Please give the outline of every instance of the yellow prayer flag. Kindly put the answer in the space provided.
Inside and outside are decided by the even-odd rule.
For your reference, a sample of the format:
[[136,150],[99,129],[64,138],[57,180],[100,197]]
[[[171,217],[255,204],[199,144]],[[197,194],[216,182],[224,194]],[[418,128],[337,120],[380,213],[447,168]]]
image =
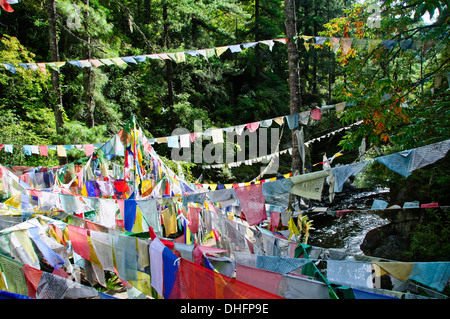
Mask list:
[[128,281],[131,285],[143,293],[148,296],[152,296],[152,292],[151,281],[150,275],[140,271],[137,271],[137,281]]
[[139,206],[136,206],[136,215],[134,224],[132,228],[132,232],[135,233],[142,233],[143,231],[142,227],[143,221],[143,216],[141,210],[140,212]]
[[81,195],[87,197],[88,195],[87,189],[85,183],[83,183],[83,186],[81,190]]
[[19,208],[21,207],[21,193],[19,193],[12,197],[11,197],[3,203],[5,204],[12,207]]
[[171,234],[173,234],[177,232],[177,223],[176,216],[169,208],[165,208],[161,213],[163,219],[165,232],[165,236],[167,237]]
[[191,232],[188,226],[187,226],[185,230],[185,236],[186,244],[190,245],[191,244],[192,244],[191,236]]
[[282,125],[284,121],[284,117],[280,117],[273,119],[278,125]]
[[156,142],[159,144],[163,143],[167,143],[168,140],[167,137],[158,137],[160,138],[156,138]]
[[151,180],[142,180],[141,183],[142,183],[141,190],[142,194],[144,194],[149,191],[153,189],[152,188],[153,185]]
[[292,234],[299,235],[300,235],[300,233],[292,217],[291,217],[288,223],[288,228],[291,232],[291,236]]
[[185,54],[182,50],[181,52],[176,52],[175,54],[175,58],[177,63],[185,62],[186,58],[185,59]]
[[89,249],[89,261],[95,265],[103,269],[103,267],[97,256],[96,252],[91,240],[90,236],[86,236],[87,240]]
[[216,52],[216,55],[219,56],[223,53],[228,49],[228,46],[223,46],[221,47],[217,47],[215,48]]
[[414,264],[413,262],[375,262],[371,264],[374,266],[375,274],[379,277],[387,273],[388,273],[397,279],[404,282],[408,280],[413,268]]
[[28,234],[28,230],[24,229],[24,230],[15,231],[14,233],[16,237],[19,241],[21,245],[27,253],[31,258],[33,262],[38,258],[31,242],[31,240]]
[[67,157],[66,150],[64,146],[65,145],[57,145],[57,156],[62,157]]
[[4,291],[8,291],[7,288],[5,281],[3,279],[3,275],[1,269],[0,270],[0,290]]
[[371,40],[373,39],[369,40],[368,41],[368,53],[371,53],[382,41],[383,40],[375,39]]

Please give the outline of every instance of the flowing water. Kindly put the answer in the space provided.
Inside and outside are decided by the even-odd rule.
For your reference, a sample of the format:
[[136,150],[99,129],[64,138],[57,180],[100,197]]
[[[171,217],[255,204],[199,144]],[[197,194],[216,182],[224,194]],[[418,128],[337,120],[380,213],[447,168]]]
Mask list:
[[389,221],[369,212],[358,211],[356,212],[348,213],[339,218],[335,217],[330,217],[331,221],[317,225],[312,224],[316,229],[312,231],[307,244],[325,248],[335,248],[342,249],[347,252],[353,254],[363,254],[360,247],[367,233],[371,230],[380,226],[387,225]]
[[363,254],[360,247],[367,233],[373,229],[388,224],[388,220],[380,217],[373,211],[368,211],[374,199],[385,199],[389,193],[389,189],[378,189],[371,191],[364,191],[354,194],[336,202],[333,209],[339,210],[352,209],[355,211],[346,213],[341,217],[337,217],[324,214],[316,216],[312,216],[314,230],[312,230],[308,241],[310,245],[326,248],[338,248],[352,254]]

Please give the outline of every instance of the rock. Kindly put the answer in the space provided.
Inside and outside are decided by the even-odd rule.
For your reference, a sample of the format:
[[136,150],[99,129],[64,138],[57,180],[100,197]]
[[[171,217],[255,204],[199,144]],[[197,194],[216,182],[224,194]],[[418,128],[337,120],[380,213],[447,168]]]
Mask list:
[[403,260],[403,253],[409,249],[410,243],[408,237],[395,233],[394,229],[391,224],[390,224],[373,229],[368,232],[365,237],[362,244],[359,246],[365,255],[387,259],[401,261]]
[[398,235],[391,235],[385,240],[384,240],[382,245],[376,248],[373,252],[372,256],[377,257],[400,261],[406,261],[402,254],[409,248],[410,241],[406,237]]

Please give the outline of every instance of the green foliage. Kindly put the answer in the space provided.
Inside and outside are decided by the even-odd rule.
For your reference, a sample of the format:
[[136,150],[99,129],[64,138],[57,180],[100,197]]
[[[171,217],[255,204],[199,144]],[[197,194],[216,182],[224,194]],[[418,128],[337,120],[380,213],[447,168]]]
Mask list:
[[49,102],[47,97],[50,86],[49,77],[41,72],[34,72],[19,66],[18,63],[33,63],[34,54],[30,52],[19,42],[17,38],[5,35],[1,38],[0,47],[0,62],[9,63],[14,70],[14,73],[9,71],[2,67],[0,74],[0,107],[3,109],[10,109],[24,121],[30,121],[34,119],[32,114],[30,119],[28,112],[47,108]]
[[448,211],[444,211],[429,209],[426,214],[427,218],[426,222],[420,225],[418,225],[414,233],[411,237],[411,243],[409,251],[405,253],[409,260],[414,261],[450,261],[450,215]]
[[[286,44],[275,43],[271,52],[267,46],[260,45],[237,54],[227,51],[219,57],[204,58],[187,56],[184,64],[151,59],[121,68],[105,65],[99,68],[81,69],[68,63],[60,69],[65,124],[61,136],[56,136],[50,68],[46,74],[21,68],[17,63],[50,62],[48,20],[45,3],[41,1],[27,1],[14,6],[14,13],[3,13],[0,28],[0,63],[10,63],[15,69],[15,74],[0,66],[0,143],[16,145],[13,154],[0,152],[0,163],[30,166],[52,166],[60,163],[54,151],[46,157],[36,155],[24,156],[20,146],[31,144],[76,144],[105,142],[135,115],[147,137],[169,136],[175,128],[184,127],[193,133],[195,120],[202,120],[203,128],[231,126],[289,114],[289,88]],[[345,101],[349,102],[340,123],[333,117],[326,117],[305,128],[306,138],[318,136],[320,132],[361,120],[365,123],[347,133],[311,147],[308,156],[313,164],[321,161],[324,152],[328,155],[341,149],[356,150],[365,138],[369,147],[376,146],[381,152],[372,151],[366,155],[374,157],[447,139],[450,135],[449,83],[446,75],[450,72],[449,19],[448,1],[438,0],[399,1],[387,0],[381,2],[381,24],[379,28],[368,27],[370,2],[349,4],[342,0],[297,0],[296,5],[297,35],[318,35],[370,40],[412,40],[426,45],[403,51],[398,45],[390,51],[379,44],[373,51],[357,48],[356,40],[346,56],[340,49],[337,54],[325,47],[305,46],[305,39],[296,39],[300,57],[300,87],[303,109]],[[88,1],[59,0],[57,4],[57,31],[61,61],[107,58],[209,48],[247,42],[285,37],[284,0],[218,0]],[[402,187],[407,187],[414,200],[446,202],[450,184],[447,158],[432,167],[414,172],[407,180],[374,162],[356,179],[359,186],[389,186],[393,194]],[[191,182],[203,173],[203,181],[219,182],[248,181],[261,173],[259,165],[220,170],[202,170],[200,166],[169,161],[169,149],[163,145],[155,145],[156,150],[173,170],[183,174]],[[419,252],[420,242],[437,234],[448,241],[448,215],[442,230],[434,231],[445,218],[437,216],[415,236],[413,250]],[[280,158],[280,173],[289,173],[291,157]],[[84,152],[68,151],[68,161],[80,159]],[[290,147],[291,135],[285,133],[281,144]],[[427,25],[421,19],[427,13],[436,20]],[[86,93],[93,95],[94,109],[86,102]],[[449,254],[443,244],[437,251],[437,255]],[[92,80],[91,90],[87,90],[88,79]],[[440,76],[441,85],[437,85],[436,76]],[[393,198],[401,204],[405,198]],[[88,124],[93,114],[94,126]]]
[[18,39],[4,34],[0,43],[0,61],[13,64],[16,73],[9,72],[4,68],[0,70],[0,128],[1,144],[11,144],[15,145],[13,153],[0,152],[0,160],[3,165],[9,164],[31,166],[47,165],[51,166],[57,163],[54,157],[40,158],[36,155],[28,156],[23,155],[22,145],[50,144],[55,134],[53,111],[48,106],[50,102],[48,98],[48,92],[50,85],[49,76],[42,73],[24,69],[17,63],[33,62],[34,55],[19,43]]
[[[87,129],[92,115],[85,98],[87,70],[67,64],[60,69],[63,104],[66,117],[62,136],[56,137],[51,110],[56,101],[49,100],[51,83],[48,75],[30,71],[30,76],[43,77],[45,86],[27,85],[27,89],[36,91],[20,92],[25,106],[32,99],[39,103],[26,119],[23,112],[16,112],[17,116],[43,134],[49,143],[81,143],[105,141],[125,124],[132,115],[136,115],[147,136],[168,136],[176,127],[184,127],[193,132],[194,120],[202,120],[204,129],[211,127],[223,127],[289,114],[288,67],[286,45],[276,42],[271,52],[264,44],[237,54],[226,52],[220,56],[207,59],[187,57],[186,62],[177,64],[151,60],[122,68],[110,65],[91,69],[93,84],[91,91],[95,106],[93,114],[95,124],[93,128]],[[285,37],[284,0],[236,1],[194,1],[190,0],[126,1],[104,1],[94,0],[87,5],[81,1],[57,1],[57,23],[60,59],[64,61],[92,58],[103,58],[215,47],[224,45]],[[15,35],[30,51],[35,52],[39,62],[49,61],[47,16],[40,3],[32,1],[29,6],[17,5],[15,10],[18,14],[4,15],[8,30],[0,28],[0,32]],[[333,67],[334,59],[330,52],[312,50],[314,59],[308,58],[311,54],[302,49],[305,80],[303,91],[305,105],[318,105],[330,102],[330,85],[328,73]],[[338,15],[343,5],[340,1],[327,2],[316,0],[312,4],[313,10],[307,10],[310,4],[303,1],[298,12],[300,34],[312,33],[331,17]],[[228,172],[205,172],[211,180],[241,178],[250,179],[259,174],[259,167],[250,167],[247,173],[242,167]],[[22,102],[6,91],[4,97],[11,97],[6,108],[22,108]],[[157,152],[167,157],[169,150],[163,145],[157,145]],[[75,151],[69,151],[69,160],[80,157]],[[3,71],[9,82],[15,76]],[[22,55],[15,62],[29,62]],[[22,32],[21,23],[28,27],[28,32]],[[2,54],[5,62],[11,60],[9,56]],[[201,170],[196,166],[195,174],[200,176]],[[289,143],[290,137],[287,133],[284,140]],[[23,143],[16,139],[10,143]]]
[[[367,47],[363,49],[352,49],[346,56],[341,52],[339,60],[346,70],[345,77],[340,79],[335,91],[336,96],[353,104],[345,110],[342,121],[345,125],[358,120],[363,120],[365,125],[356,131],[349,133],[340,144],[347,149],[354,149],[365,137],[370,144],[377,146],[385,145],[389,143],[402,149],[419,146],[442,140],[450,136],[448,128],[448,88],[444,79],[441,86],[435,86],[434,77],[445,75],[450,69],[448,46],[448,11],[443,10],[435,22],[426,26],[421,19],[422,5],[426,3],[427,10],[434,8],[437,1],[424,1],[412,4],[399,2],[394,4],[390,1],[385,1],[382,6],[381,24],[379,28],[369,28],[366,23],[369,16],[367,8],[369,4],[357,4],[347,11],[347,17],[335,19],[326,25],[328,31],[323,34],[330,36],[343,36],[358,39],[366,39],[393,40],[399,43],[392,49],[386,49],[382,42],[371,51]],[[418,46],[405,50],[399,45],[408,40],[412,40]],[[443,2],[439,2],[441,8],[447,5]]]
[[[21,145],[51,144],[48,140],[39,136],[36,132],[31,130],[29,127],[33,128],[30,123],[22,120],[10,110],[3,110],[0,116],[0,133],[2,144],[14,144],[13,153],[9,153],[2,150],[0,153],[0,164],[5,165],[42,166],[50,167],[57,165],[58,161],[55,154],[51,154],[47,157],[37,155],[25,156]],[[52,118],[50,114],[47,114],[48,116],[47,120]],[[45,115],[42,112],[41,115]]]

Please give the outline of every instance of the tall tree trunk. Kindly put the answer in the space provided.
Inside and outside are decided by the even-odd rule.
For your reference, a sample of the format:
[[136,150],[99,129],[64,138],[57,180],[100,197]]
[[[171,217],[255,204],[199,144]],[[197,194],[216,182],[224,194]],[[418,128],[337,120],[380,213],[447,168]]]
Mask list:
[[[168,87],[168,100],[169,108],[173,111],[174,101],[173,82],[172,84],[173,76],[173,68],[171,60],[166,60],[166,79]],[[164,31],[163,29],[164,45],[165,49],[169,49],[170,43],[169,28],[170,24],[168,20],[168,4],[164,1],[163,8],[163,17],[164,25],[163,23]],[[172,124],[175,124],[175,117],[172,113],[171,120]]]
[[[260,9],[259,0],[255,0],[255,32],[254,30],[255,38],[255,42],[259,41],[261,40],[260,29]],[[256,70],[255,74],[256,78],[256,83],[260,83],[260,72],[261,68],[260,57],[260,47],[257,45],[255,48],[256,66]]]
[[[89,117],[87,121],[87,125],[91,128],[95,126],[94,109],[95,111],[94,90],[94,84],[95,86],[94,78],[94,74],[91,66],[83,69],[83,78],[84,98],[85,104]],[[87,41],[86,54],[85,52],[86,59],[91,59],[91,46],[90,48],[91,39],[87,23],[89,15],[89,10],[86,13],[85,21],[87,33]],[[86,0],[86,4],[89,8],[89,0]]]
[[150,23],[151,15],[151,11],[150,0],[144,0],[144,9],[145,19],[146,23]]
[[[314,49],[313,52],[313,71],[312,69],[313,81],[312,90],[313,96],[317,97],[318,95],[318,89],[317,84],[318,80],[317,77],[317,73],[318,57],[317,50]],[[317,22],[315,19],[313,22],[313,34],[316,35],[318,34],[318,27]],[[314,11],[314,15],[316,18],[319,14],[315,3],[314,4],[315,6]]]
[[[53,95],[54,101],[53,110],[55,118],[55,122],[56,132],[58,135],[62,134],[63,124],[63,109],[62,96],[59,71],[51,69],[51,73],[53,90]],[[58,40],[56,24],[56,5],[55,0],[47,0],[47,11],[49,22],[49,44],[51,59],[52,61],[57,62],[59,61],[59,57]]]
[[[300,79],[299,56],[296,39],[297,34],[295,14],[295,0],[285,0],[285,17],[286,35],[289,40],[288,43],[288,57],[289,75],[290,97],[290,114],[300,113],[299,112],[302,105],[302,100],[300,92]],[[291,168],[293,174],[301,173],[301,162],[295,130],[292,130],[292,161]]]
[[84,99],[87,111],[88,111],[89,117],[87,121],[87,125],[91,128],[95,126],[95,120],[94,113],[95,109],[94,90],[95,83],[94,78],[94,73],[91,67],[88,67],[83,69],[83,77]]

